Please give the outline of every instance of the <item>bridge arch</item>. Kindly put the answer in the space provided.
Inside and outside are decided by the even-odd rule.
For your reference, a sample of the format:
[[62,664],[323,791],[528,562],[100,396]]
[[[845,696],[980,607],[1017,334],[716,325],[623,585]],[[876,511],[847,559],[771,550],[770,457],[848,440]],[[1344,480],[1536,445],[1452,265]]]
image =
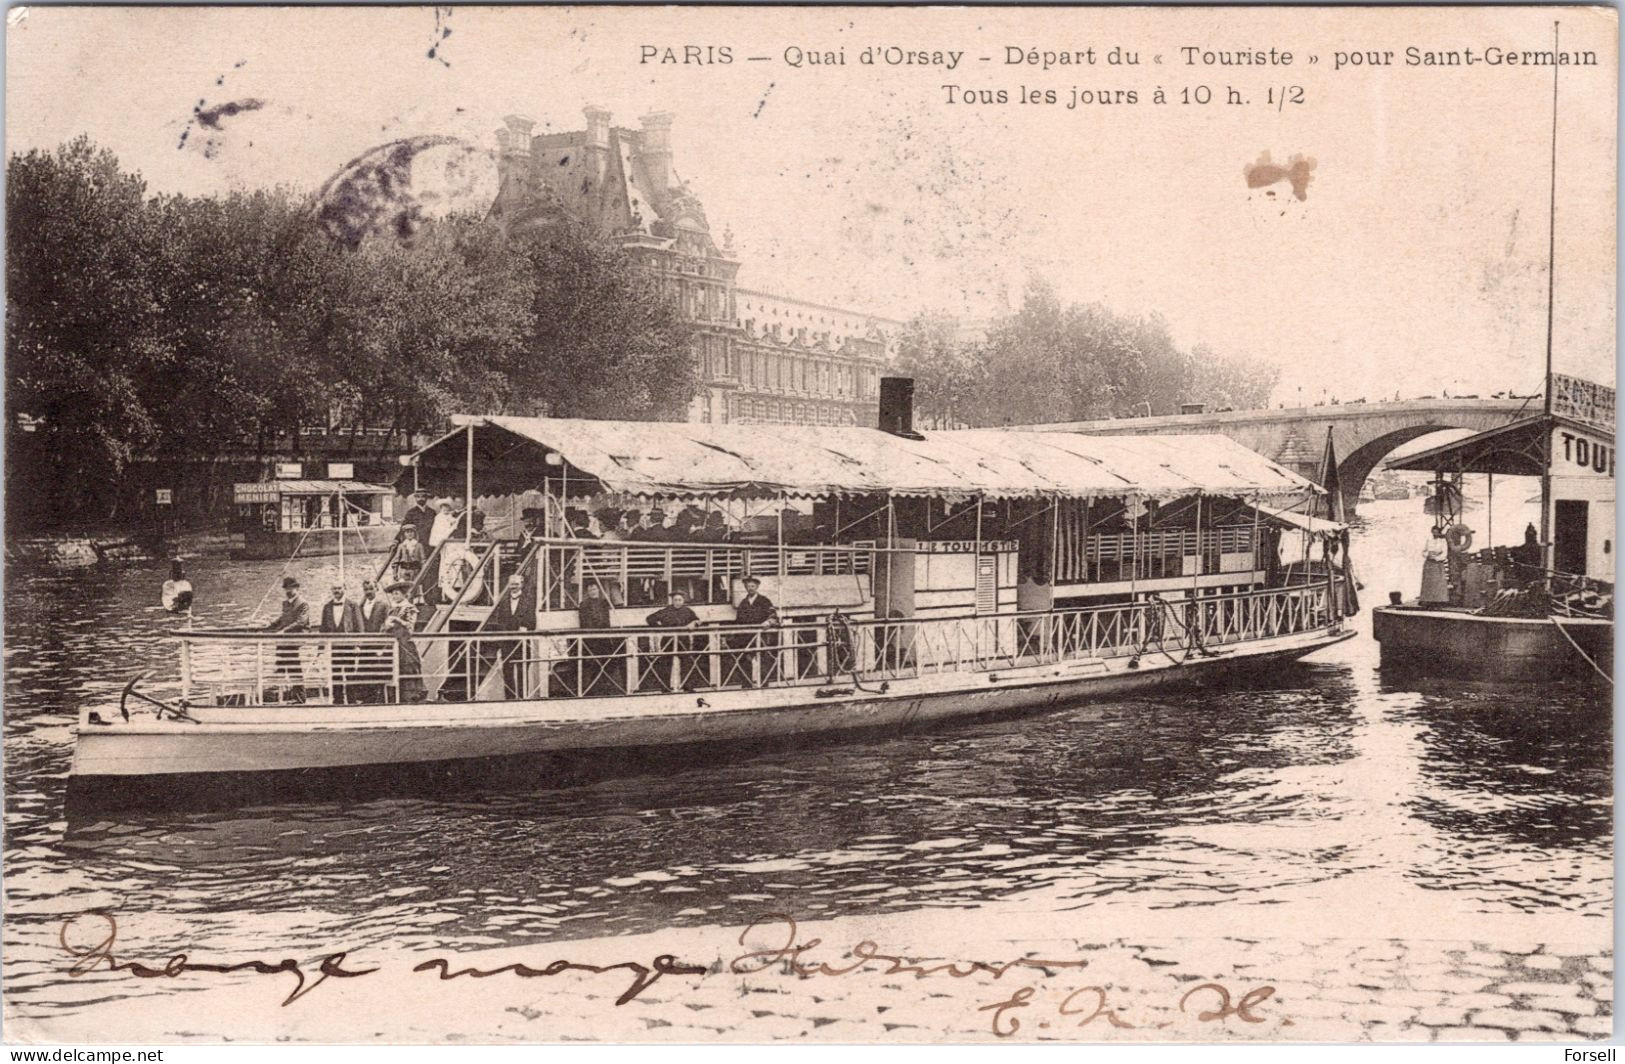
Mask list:
[[1360,493],[1367,479],[1394,450],[1411,441],[1436,432],[1465,428],[1465,426],[1446,424],[1424,424],[1397,428],[1367,441],[1354,449],[1350,454],[1338,454],[1338,478],[1341,486],[1346,514],[1353,515],[1356,511]]
[[1264,410],[1216,412],[1031,425],[1027,429],[1078,432],[1095,435],[1221,434],[1311,479],[1318,479],[1328,431],[1335,447],[1347,512],[1354,514],[1363,483],[1389,453],[1406,442],[1436,431],[1456,429],[1479,432],[1504,425],[1540,408],[1539,396],[1493,398],[1419,399]]

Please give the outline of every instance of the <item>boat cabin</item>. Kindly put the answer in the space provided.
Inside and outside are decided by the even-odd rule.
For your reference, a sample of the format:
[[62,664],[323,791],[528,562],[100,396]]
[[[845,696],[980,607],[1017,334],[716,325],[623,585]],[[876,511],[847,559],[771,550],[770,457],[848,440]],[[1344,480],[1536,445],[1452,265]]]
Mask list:
[[394,488],[350,479],[281,479],[234,484],[234,517],[231,525],[233,558],[286,558],[296,552],[307,555],[332,554],[338,551],[338,533],[353,537],[349,547],[364,546],[371,550],[382,535],[393,535]]
[[[1313,485],[1224,437],[1106,437],[1043,431],[959,430],[915,440],[873,429],[775,426],[771,434],[749,427],[508,417],[467,417],[450,434],[407,459],[413,484],[438,492],[486,497],[495,512],[516,513],[525,499],[541,502],[540,515],[521,549],[511,527],[489,547],[476,542],[445,545],[459,559],[440,619],[425,618],[426,626],[477,625],[490,609],[490,595],[517,572],[528,587],[526,623],[541,631],[573,628],[590,584],[608,601],[614,626],[637,626],[678,592],[703,624],[730,623],[751,576],[787,620],[882,619],[1001,615],[1161,598],[1192,599],[1280,585],[1290,574],[1281,549],[1337,536],[1343,526],[1312,519]],[[431,562],[427,569],[444,582],[445,569]]]
[[[1503,592],[1521,590],[1535,584],[1561,592],[1602,589],[1611,596],[1615,564],[1615,451],[1613,427],[1558,413],[1542,413],[1389,463],[1389,470],[1430,471],[1436,476],[1431,512],[1447,541],[1443,558],[1435,559],[1445,580],[1423,591],[1437,604],[1480,609]],[[1531,538],[1523,528],[1497,530],[1491,525],[1496,477],[1539,477],[1542,527]],[[1483,528],[1472,528],[1461,506],[1461,480],[1468,475],[1485,475],[1491,502],[1482,513]]]

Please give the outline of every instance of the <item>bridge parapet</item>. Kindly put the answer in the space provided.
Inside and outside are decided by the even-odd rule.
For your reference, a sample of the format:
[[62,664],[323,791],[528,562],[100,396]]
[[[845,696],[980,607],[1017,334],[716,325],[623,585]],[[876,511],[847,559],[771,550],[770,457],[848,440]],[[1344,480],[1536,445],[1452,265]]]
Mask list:
[[1030,425],[1023,427],[1036,431],[1076,432],[1093,435],[1222,434],[1312,480],[1318,480],[1328,430],[1339,458],[1339,476],[1348,513],[1354,512],[1365,479],[1394,448],[1431,432],[1452,429],[1483,431],[1540,411],[1543,400],[1538,396],[1502,398],[1420,399],[1257,410],[1213,412]]

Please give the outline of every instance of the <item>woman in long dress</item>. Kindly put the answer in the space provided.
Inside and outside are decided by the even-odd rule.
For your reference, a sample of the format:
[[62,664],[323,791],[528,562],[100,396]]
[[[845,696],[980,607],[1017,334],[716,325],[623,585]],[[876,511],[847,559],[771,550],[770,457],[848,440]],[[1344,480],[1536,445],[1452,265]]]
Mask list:
[[1424,562],[1421,587],[1418,599],[1421,604],[1445,604],[1449,602],[1448,572],[1447,568],[1448,546],[1443,527],[1435,526],[1432,530],[1430,538],[1424,549]]
[[399,688],[398,701],[405,703],[424,702],[427,692],[422,677],[422,662],[412,638],[417,623],[417,607],[406,598],[410,585],[403,581],[391,585],[387,590],[392,604],[383,631],[396,639],[399,665]]

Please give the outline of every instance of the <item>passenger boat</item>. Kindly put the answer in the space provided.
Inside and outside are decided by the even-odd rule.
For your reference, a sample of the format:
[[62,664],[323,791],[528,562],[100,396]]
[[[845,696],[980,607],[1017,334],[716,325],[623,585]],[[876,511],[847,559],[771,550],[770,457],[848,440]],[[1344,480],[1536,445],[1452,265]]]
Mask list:
[[[164,792],[189,783],[259,795],[229,778],[251,773],[304,777],[539,755],[795,737],[852,730],[896,728],[1101,699],[1243,667],[1275,666],[1347,638],[1344,570],[1314,552],[1344,527],[1305,516],[1319,491],[1310,482],[1222,437],[1088,436],[1063,432],[977,430],[913,433],[906,391],[883,381],[884,429],[672,424],[476,416],[456,419],[454,431],[402,460],[413,479],[441,491],[544,499],[544,515],[534,539],[442,542],[402,595],[424,600],[419,628],[409,636],[190,629],[176,633],[180,666],[169,687],[128,685],[122,704],[85,706],[78,724],[69,793],[80,801],[129,801],[140,790]],[[696,526],[739,531],[712,539],[585,539],[569,515],[603,505],[668,505],[727,515]],[[761,625],[735,622],[747,579],[776,603],[776,615]],[[649,623],[677,592],[693,604],[694,624],[674,629]],[[599,594],[608,601],[610,627],[579,627],[582,600]]]
[[392,519],[394,488],[347,479],[302,479],[292,478],[234,484],[234,516],[231,524],[230,557],[235,560],[268,560],[341,554],[386,553],[391,550],[399,525]]
[[[1496,680],[1612,679],[1615,508],[1614,503],[1614,389],[1553,373],[1547,411],[1388,464],[1390,469],[1434,472],[1436,528],[1449,534],[1448,550],[1432,592],[1373,610],[1373,630],[1385,669]],[[1472,531],[1461,519],[1459,481],[1464,474],[1485,474],[1493,502],[1495,476],[1539,476],[1542,531],[1523,547],[1489,545],[1472,550]]]

